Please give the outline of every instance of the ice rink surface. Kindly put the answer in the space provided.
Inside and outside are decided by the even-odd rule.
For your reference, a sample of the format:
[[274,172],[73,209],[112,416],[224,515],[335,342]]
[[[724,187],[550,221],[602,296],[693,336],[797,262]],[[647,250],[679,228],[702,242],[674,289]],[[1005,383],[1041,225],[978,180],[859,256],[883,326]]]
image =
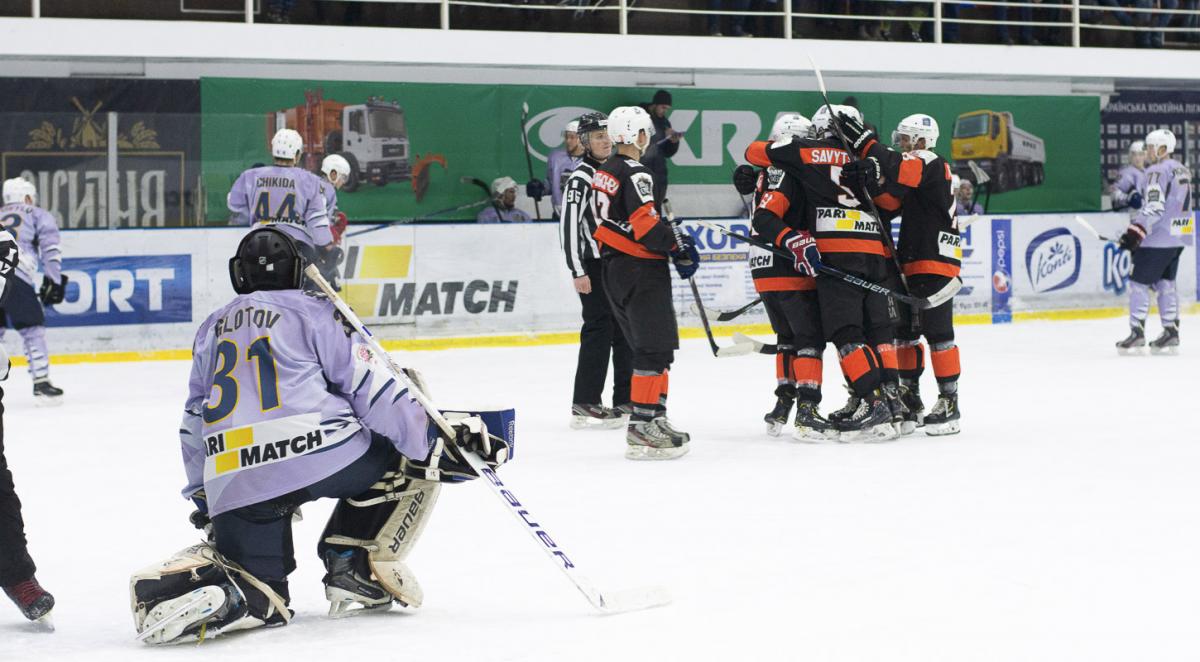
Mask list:
[[[635,463],[623,459],[623,431],[573,432],[567,426],[576,346],[418,352],[400,358],[424,370],[436,401],[446,407],[504,404],[518,408],[518,455],[500,476],[601,589],[663,583],[676,597],[668,608],[615,616],[596,615],[482,484],[448,485],[410,562],[427,595],[424,608],[330,621],[314,546],[332,503],[309,504],[294,531],[300,569],[291,576],[293,625],[178,647],[153,649],[134,643],[127,584],[130,573],[198,540],[188,521],[177,433],[189,364],[183,361],[57,366],[52,376],[68,393],[62,409],[34,408],[24,368],[5,383],[5,439],[41,581],[57,598],[55,634],[35,632],[9,604],[0,605],[0,660],[403,660],[417,662],[640,660],[1062,661],[1195,659],[1200,643],[1200,434],[1195,397],[1200,348],[1185,317],[1180,356],[1118,357],[1111,345],[1127,332],[1123,320],[1041,323],[961,328],[963,434],[950,438],[914,437],[875,445],[810,445],[766,437],[760,417],[773,405],[773,365],[766,356],[714,359],[703,341],[686,341],[671,375],[671,419],[693,436],[691,454],[675,462]],[[826,354],[826,412],[845,399],[831,352]],[[932,375],[926,375],[926,405],[934,400]]]

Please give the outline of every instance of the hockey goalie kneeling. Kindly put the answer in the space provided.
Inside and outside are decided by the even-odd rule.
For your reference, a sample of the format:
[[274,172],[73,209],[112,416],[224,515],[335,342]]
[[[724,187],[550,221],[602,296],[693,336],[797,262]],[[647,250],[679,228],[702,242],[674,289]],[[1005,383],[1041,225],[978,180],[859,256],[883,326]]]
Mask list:
[[[344,614],[349,606],[372,610],[389,608],[393,601],[416,608],[422,601],[422,590],[404,561],[422,531],[443,483],[478,478],[463,456],[475,452],[493,469],[508,460],[514,439],[515,412],[444,412],[455,434],[444,434],[358,334],[342,323],[328,299],[302,290],[302,259],[289,236],[266,227],[247,234],[229,267],[237,297],[201,324],[194,346],[189,394],[180,433],[188,484],[182,493],[198,505],[191,522],[209,533],[209,538],[133,575],[130,599],[139,640],[152,644],[179,643],[257,627],[284,625],[291,619],[287,576],[295,567],[290,522],[301,504],[321,498],[339,498],[317,549],[328,571],[323,579],[333,615]],[[424,391],[417,373],[408,376]]]

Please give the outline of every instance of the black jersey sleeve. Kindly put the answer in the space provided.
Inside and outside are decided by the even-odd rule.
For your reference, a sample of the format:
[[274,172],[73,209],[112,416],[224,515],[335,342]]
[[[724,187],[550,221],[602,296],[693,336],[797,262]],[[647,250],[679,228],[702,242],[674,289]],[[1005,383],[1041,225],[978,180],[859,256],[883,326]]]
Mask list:
[[770,172],[766,174],[767,186],[760,198],[751,222],[756,234],[776,245],[780,245],[783,237],[794,230],[784,220],[789,212],[803,208],[803,190],[795,178],[778,169],[774,178]]
[[619,193],[623,198],[623,207],[629,211],[629,223],[636,241],[652,251],[669,252],[675,248],[675,238],[674,233],[657,211],[655,203],[653,175],[643,166],[631,170],[628,174],[628,181],[623,184]]

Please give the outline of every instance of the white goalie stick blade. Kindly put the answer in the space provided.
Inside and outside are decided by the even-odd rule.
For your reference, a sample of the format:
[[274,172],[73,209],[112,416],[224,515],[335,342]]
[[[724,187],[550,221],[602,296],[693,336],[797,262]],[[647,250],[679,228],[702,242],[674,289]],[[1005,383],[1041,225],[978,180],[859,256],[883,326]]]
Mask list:
[[737,335],[741,334],[735,334],[734,340],[734,344],[729,346],[719,347],[715,355],[719,358],[724,358],[748,355],[756,351],[752,345],[737,342]]
[[617,614],[654,608],[667,605],[673,601],[669,591],[664,587],[656,586],[626,589],[605,594],[599,594],[599,605],[594,605],[605,614]]

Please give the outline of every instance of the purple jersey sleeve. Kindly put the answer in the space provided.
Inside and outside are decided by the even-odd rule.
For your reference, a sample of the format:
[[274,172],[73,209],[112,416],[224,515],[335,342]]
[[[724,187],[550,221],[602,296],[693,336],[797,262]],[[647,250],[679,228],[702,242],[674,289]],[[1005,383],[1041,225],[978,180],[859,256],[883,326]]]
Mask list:
[[203,487],[205,454],[203,439],[203,406],[209,386],[208,376],[212,374],[211,363],[212,326],[215,318],[210,316],[200,327],[193,342],[193,362],[180,430],[181,449],[187,482],[182,492],[184,498],[189,498]]
[[301,190],[305,195],[305,208],[303,214],[303,219],[312,243],[316,246],[325,246],[331,244],[333,239],[330,227],[330,219],[327,210],[326,199],[320,179],[311,173],[302,170],[306,176],[299,178],[302,183]]
[[43,273],[55,282],[60,282],[62,261],[59,230],[55,219],[53,215],[41,208],[35,208],[33,216],[35,222],[38,253]]
[[230,225],[250,226],[252,222],[250,196],[254,170],[247,170],[238,177],[227,196],[227,207],[231,213],[229,221]]
[[550,153],[547,160],[547,175],[548,185],[552,200],[554,211],[561,213],[561,209],[564,186],[571,173],[580,163],[580,159],[569,155],[564,148],[558,148]]

